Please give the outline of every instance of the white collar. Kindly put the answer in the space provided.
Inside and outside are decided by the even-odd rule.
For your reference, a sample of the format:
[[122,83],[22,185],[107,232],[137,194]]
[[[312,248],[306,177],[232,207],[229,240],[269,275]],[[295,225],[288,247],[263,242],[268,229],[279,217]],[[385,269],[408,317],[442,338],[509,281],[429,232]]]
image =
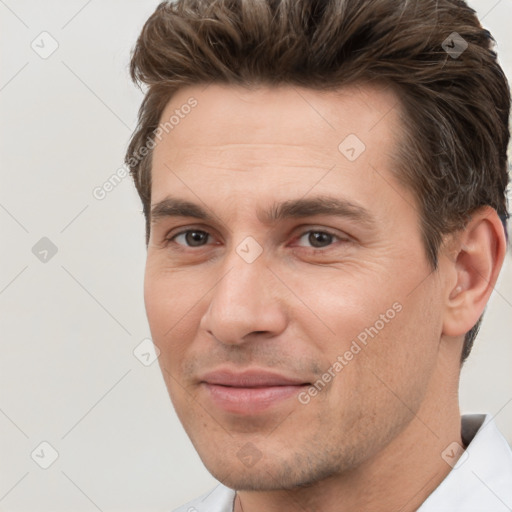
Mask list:
[[466,450],[447,476],[416,512],[512,512],[512,452],[507,442],[499,431],[494,421],[490,415],[462,415],[462,435],[464,442],[468,445]]

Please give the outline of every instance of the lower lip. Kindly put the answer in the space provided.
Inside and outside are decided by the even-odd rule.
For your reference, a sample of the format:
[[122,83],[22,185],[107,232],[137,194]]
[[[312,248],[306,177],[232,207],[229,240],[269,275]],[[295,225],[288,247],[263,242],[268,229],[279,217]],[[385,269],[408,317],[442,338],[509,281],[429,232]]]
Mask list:
[[232,387],[206,383],[203,383],[210,397],[215,404],[227,412],[238,414],[253,414],[261,412],[285,400],[295,396],[307,385],[290,385],[250,388],[246,388]]

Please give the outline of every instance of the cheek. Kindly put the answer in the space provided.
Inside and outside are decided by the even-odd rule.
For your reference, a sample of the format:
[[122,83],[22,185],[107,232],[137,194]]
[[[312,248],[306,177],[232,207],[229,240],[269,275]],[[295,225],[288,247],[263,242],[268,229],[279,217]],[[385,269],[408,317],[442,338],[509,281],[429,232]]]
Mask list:
[[330,342],[326,339],[320,340],[311,327],[303,324],[304,328],[309,330],[309,339],[318,340],[318,347],[323,354],[328,354],[329,365],[333,365],[341,357],[342,368],[333,385],[335,400],[343,401],[349,395],[358,395],[357,402],[372,402],[378,408],[378,401],[391,402],[397,401],[395,393],[406,401],[417,404],[435,367],[438,346],[442,325],[441,305],[435,299],[437,291],[435,282],[427,282],[411,294],[409,285],[404,286],[396,280],[395,285],[383,286],[352,287],[348,292],[335,292],[331,285],[330,292],[317,303],[322,306],[323,318],[336,332]]
[[170,371],[172,369],[175,374],[177,366],[183,358],[186,349],[194,333],[194,329],[187,328],[194,317],[193,300],[189,300],[190,292],[190,286],[181,286],[179,276],[158,272],[153,272],[151,268],[147,268],[144,283],[144,302],[149,325],[153,341],[160,351],[160,364]]
[[[304,314],[295,312],[293,317],[300,322],[302,330],[307,333],[307,338],[313,342],[321,352],[335,358],[351,348],[351,342],[358,340],[364,349],[364,343],[383,336],[400,315],[396,308],[401,308],[401,304],[397,299],[398,294],[389,286],[382,286],[377,280],[359,276],[343,274],[338,269],[337,274],[320,276],[302,281],[301,295],[308,307]],[[302,305],[297,306],[302,311]]]
[[[192,294],[193,287],[191,281],[191,276],[179,271],[168,268],[156,257],[152,258],[148,257],[144,279],[144,300],[147,315],[151,326],[155,326],[159,335],[160,336],[170,329],[185,313],[192,306],[188,303],[193,299]],[[159,330],[164,327],[165,323],[165,330],[163,333]]]
[[[437,351],[441,329],[438,309],[433,301],[422,295],[413,299],[404,297],[401,302],[401,311],[381,329],[375,337],[369,337],[359,361],[361,366],[359,370],[361,381],[366,381],[367,385],[372,388],[375,399],[390,402],[401,408],[404,403],[414,410],[420,405],[430,379],[436,367]],[[381,326],[374,324],[375,328]]]
[[170,295],[166,292],[167,286],[156,276],[146,271],[144,282],[144,300],[146,313],[151,331],[155,342],[160,342],[165,332],[165,323],[168,329],[170,327],[169,320],[171,320],[166,313],[169,309],[169,301]]

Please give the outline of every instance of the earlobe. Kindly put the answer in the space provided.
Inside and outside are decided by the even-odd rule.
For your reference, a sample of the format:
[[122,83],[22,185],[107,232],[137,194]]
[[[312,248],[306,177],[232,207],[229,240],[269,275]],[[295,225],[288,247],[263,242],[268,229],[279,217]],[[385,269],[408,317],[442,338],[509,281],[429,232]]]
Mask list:
[[455,278],[447,285],[446,304],[443,326],[443,334],[447,336],[456,337],[463,335],[475,325],[483,312],[495,285],[504,260],[506,249],[506,241],[503,226],[495,210],[489,207],[483,207],[475,212],[465,229],[458,233],[456,241],[455,257],[450,263],[449,273]]

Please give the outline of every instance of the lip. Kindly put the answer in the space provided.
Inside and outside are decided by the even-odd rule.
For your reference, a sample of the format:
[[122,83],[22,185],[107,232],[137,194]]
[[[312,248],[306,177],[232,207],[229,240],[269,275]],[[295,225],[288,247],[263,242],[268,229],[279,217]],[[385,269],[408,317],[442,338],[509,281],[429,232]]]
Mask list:
[[308,386],[311,384],[301,379],[286,376],[263,370],[252,369],[241,372],[234,372],[227,370],[219,370],[207,373],[200,377],[200,384],[213,404],[227,412],[235,414],[248,415],[260,413],[279,404],[285,400],[297,395],[304,386]]
[[262,387],[287,386],[310,384],[301,379],[283,376],[283,375],[263,370],[252,369],[241,372],[235,372],[228,370],[219,370],[210,372],[203,375],[199,380],[210,384],[235,387],[251,388]]

